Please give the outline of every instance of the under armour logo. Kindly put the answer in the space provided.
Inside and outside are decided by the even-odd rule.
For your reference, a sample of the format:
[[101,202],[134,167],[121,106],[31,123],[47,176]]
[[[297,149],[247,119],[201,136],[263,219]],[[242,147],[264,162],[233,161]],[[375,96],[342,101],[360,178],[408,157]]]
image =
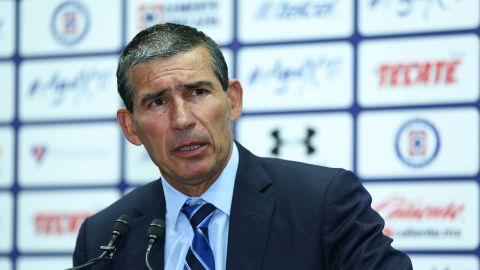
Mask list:
[[293,143],[298,143],[303,144],[306,148],[306,153],[307,155],[311,155],[315,153],[316,149],[315,148],[312,144],[312,139],[316,132],[313,128],[307,128],[306,131],[306,136],[304,139],[298,140],[285,140],[281,138],[280,130],[279,129],[275,129],[271,132],[271,136],[274,138],[275,142],[275,146],[272,148],[271,153],[276,156],[279,156],[280,152],[280,148],[286,144]]

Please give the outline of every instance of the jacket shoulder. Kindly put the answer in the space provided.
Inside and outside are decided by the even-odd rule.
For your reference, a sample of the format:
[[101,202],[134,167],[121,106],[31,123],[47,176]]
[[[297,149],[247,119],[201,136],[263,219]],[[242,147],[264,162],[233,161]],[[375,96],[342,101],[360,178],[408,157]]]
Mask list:
[[127,215],[133,218],[139,215],[143,208],[153,204],[153,200],[161,195],[163,198],[163,191],[161,183],[161,180],[156,180],[145,185],[138,187],[126,194],[110,205],[87,219],[89,223],[90,227],[103,228],[110,230],[113,225],[114,221],[122,215]]

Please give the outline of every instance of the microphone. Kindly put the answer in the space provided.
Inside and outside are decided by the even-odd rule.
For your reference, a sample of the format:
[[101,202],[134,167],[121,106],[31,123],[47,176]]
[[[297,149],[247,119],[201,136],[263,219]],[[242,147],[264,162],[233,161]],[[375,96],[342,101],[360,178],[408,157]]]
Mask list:
[[107,246],[100,246],[100,250],[104,250],[102,254],[98,257],[90,260],[85,263],[85,264],[78,266],[66,269],[67,270],[77,270],[92,266],[100,261],[107,259],[112,259],[113,256],[116,249],[114,245],[117,240],[121,237],[125,236],[130,231],[131,227],[131,218],[127,215],[121,215],[114,223],[112,230],[112,236]]
[[148,229],[148,238],[149,240],[147,250],[145,256],[145,260],[147,267],[149,270],[153,270],[149,262],[149,255],[152,248],[157,241],[163,239],[165,235],[165,223],[162,219],[158,218],[152,221]]

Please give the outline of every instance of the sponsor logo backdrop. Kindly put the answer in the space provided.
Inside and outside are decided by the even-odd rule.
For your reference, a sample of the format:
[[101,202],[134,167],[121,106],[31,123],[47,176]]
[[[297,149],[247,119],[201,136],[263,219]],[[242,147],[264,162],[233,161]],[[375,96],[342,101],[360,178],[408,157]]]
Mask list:
[[479,94],[479,71],[480,1],[437,0],[415,1],[389,0],[168,0],[162,1],[140,0],[23,0],[1,0],[0,6],[0,187],[0,269],[59,269],[68,267],[78,228],[84,219],[139,185],[157,179],[160,175],[143,147],[131,146],[123,137],[115,119],[116,108],[122,104],[116,94],[115,70],[117,56],[128,41],[141,29],[156,23],[173,22],[193,25],[208,33],[218,42],[226,56],[230,76],[241,79],[245,92],[244,116],[235,126],[236,138],[258,155],[291,159],[321,165],[346,168],[356,172],[373,196],[372,206],[387,220],[384,233],[394,238],[394,246],[411,254],[415,269],[479,269]]

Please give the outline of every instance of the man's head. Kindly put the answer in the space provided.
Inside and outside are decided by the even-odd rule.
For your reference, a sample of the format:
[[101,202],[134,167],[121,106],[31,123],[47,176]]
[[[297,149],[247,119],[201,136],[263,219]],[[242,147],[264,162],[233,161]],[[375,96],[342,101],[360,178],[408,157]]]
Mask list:
[[[211,40],[203,34],[189,27],[173,25],[159,25],[139,33],[127,47],[120,60],[118,74],[126,73],[118,77],[119,85],[126,85],[125,89],[118,92],[131,91],[130,97],[124,97],[127,108],[118,109],[117,117],[125,135],[130,142],[136,145],[144,145],[154,163],[160,168],[162,174],[170,184],[182,192],[191,196],[197,196],[203,193],[220,175],[227,163],[232,151],[233,137],[231,124],[240,117],[242,106],[242,88],[239,82],[235,80],[224,82],[227,77],[216,70],[211,50],[219,52],[220,66],[225,64],[223,57],[213,41],[214,48],[207,47],[201,40]],[[198,38],[188,36],[197,34]],[[226,66],[222,71],[227,72]],[[183,48],[174,50],[170,48]]]
[[229,81],[228,74],[228,68],[222,53],[216,43],[209,37],[202,32],[192,27],[177,24],[168,23],[164,24],[157,24],[138,33],[126,47],[120,57],[117,69],[117,85],[118,91],[127,109],[133,113],[134,107],[132,101],[133,93],[128,74],[131,68],[140,63],[144,63],[154,59],[166,59],[171,57],[176,54],[190,50],[195,47],[200,46],[204,47],[208,51],[213,70],[225,91],[227,90]]

